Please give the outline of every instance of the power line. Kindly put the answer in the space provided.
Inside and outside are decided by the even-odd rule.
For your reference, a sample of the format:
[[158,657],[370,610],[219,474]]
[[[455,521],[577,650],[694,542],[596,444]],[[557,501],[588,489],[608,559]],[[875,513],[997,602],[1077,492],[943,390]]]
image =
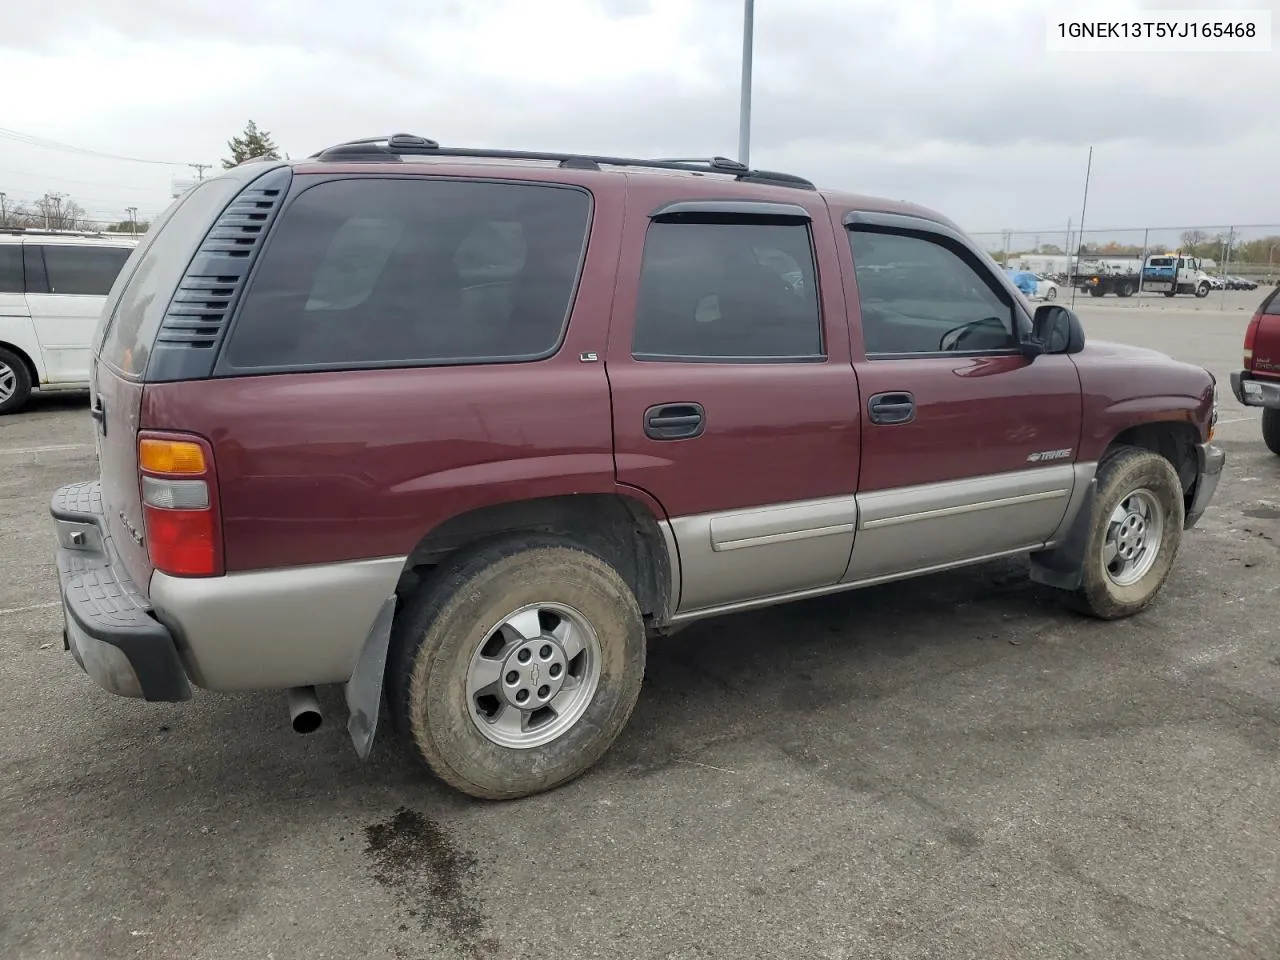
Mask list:
[[29,145],[76,154],[77,155],[163,166],[189,166],[187,162],[163,161],[119,155],[76,146],[0,127],[0,137]]

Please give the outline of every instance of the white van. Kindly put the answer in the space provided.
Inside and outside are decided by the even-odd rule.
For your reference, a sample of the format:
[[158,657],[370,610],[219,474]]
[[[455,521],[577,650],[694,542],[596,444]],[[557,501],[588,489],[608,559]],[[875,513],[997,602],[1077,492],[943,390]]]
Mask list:
[[108,291],[136,245],[136,240],[126,236],[14,230],[0,233],[0,415],[16,412],[25,404],[32,390],[88,389],[92,341]]

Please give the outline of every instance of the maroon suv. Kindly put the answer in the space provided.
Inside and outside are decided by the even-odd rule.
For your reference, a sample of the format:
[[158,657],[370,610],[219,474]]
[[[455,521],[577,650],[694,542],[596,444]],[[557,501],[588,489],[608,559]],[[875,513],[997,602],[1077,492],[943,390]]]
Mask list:
[[251,162],[199,183],[153,226],[112,289],[96,342],[92,392],[101,480],[64,487],[53,499],[68,649],[99,685],[124,696],[182,701],[194,684],[213,690],[285,689],[298,730],[320,722],[313,686],[343,683],[356,750],[368,755],[381,706],[432,770],[455,788],[483,798],[515,797],[556,786],[592,766],[624,726],[640,691],[648,636],[703,618],[1027,552],[1033,577],[1093,616],[1115,619],[1143,609],[1166,581],[1181,540],[1215,494],[1224,456],[1211,442],[1217,389],[1206,370],[1132,347],[1086,341],[1077,317],[1059,304],[1033,308],[956,225],[922,207],[815,189],[808,181],[724,161],[661,161],[441,148],[431,140],[404,135],[335,146],[303,162]]
[[1265,297],[1250,321],[1245,334],[1242,371],[1231,373],[1232,392],[1242,405],[1262,408],[1262,434],[1265,443],[1272,453],[1280,455],[1280,285]]

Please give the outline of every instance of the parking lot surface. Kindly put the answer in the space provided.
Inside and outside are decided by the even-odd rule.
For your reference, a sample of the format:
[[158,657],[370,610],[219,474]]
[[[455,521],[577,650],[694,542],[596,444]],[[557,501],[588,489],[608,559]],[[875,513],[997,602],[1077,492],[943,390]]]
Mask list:
[[1205,298],[1076,299],[1090,337],[1142,344],[1208,367],[1223,385],[1219,438],[1229,457],[1215,503],[1189,534],[1165,592],[1148,611],[1126,622],[1099,623],[1067,613],[1025,579],[1025,562],[1009,561],[698,624],[650,646],[647,683],[630,725],[600,765],[582,779],[546,795],[503,805],[455,796],[407,759],[385,728],[367,764],[352,753],[339,691],[322,690],[326,725],[305,739],[291,732],[282,695],[207,695],[177,706],[122,700],[97,689],[62,648],[48,496],[59,485],[96,474],[84,396],[39,398],[26,414],[0,419],[0,660],[5,719],[0,725],[0,958],[528,958],[542,957],[1051,958],[1063,957],[1274,958],[1280,955],[1280,577],[1280,460],[1262,446],[1257,412],[1239,408],[1225,383],[1262,290]]

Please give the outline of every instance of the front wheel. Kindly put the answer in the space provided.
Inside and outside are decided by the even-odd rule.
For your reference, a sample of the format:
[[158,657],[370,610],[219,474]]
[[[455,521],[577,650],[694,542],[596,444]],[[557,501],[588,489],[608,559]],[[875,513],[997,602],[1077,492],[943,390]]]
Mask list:
[[1210,291],[1210,288],[1208,284],[1200,284],[1195,291],[1196,298],[1202,298],[1207,297]]
[[646,639],[640,609],[628,585],[608,562],[564,540],[547,536],[533,536],[488,544],[434,572],[396,619],[388,663],[387,688],[395,724],[433,773],[459,791],[483,799],[514,799],[551,789],[584,773],[605,753],[627,721],[637,701],[645,669]]
[[1262,433],[1265,444],[1273,454],[1280,455],[1280,409],[1272,408],[1264,408],[1262,415]]
[[1131,616],[1146,607],[1160,591],[1169,576],[1179,547],[1184,521],[1184,500],[1179,478],[1167,458],[1142,448],[1118,447],[1103,458],[1096,476],[1097,484],[1091,531],[1085,548],[1081,586],[1068,596],[1070,604],[1083,613],[1107,620]]

